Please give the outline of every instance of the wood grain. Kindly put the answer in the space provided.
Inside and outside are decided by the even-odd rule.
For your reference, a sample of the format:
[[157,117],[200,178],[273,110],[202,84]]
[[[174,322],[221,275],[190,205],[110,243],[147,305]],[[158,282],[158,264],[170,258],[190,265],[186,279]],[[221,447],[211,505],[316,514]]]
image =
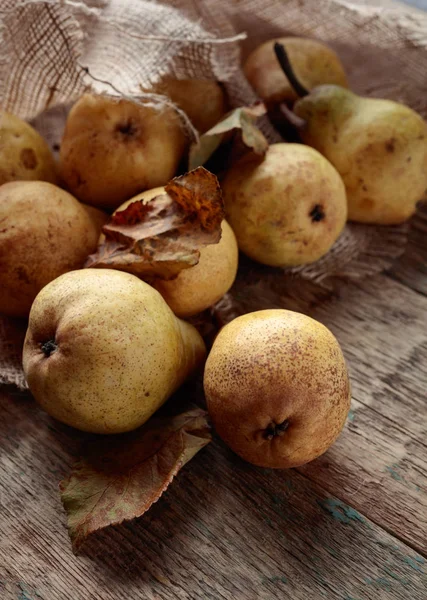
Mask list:
[[427,596],[427,579],[424,558],[307,478],[295,471],[273,471],[252,467],[237,458],[217,440],[184,469],[166,494],[145,517],[135,522],[107,530],[92,537],[79,557],[72,555],[65,527],[65,517],[60,506],[57,482],[68,469],[85,436],[53,422],[26,397],[1,394],[0,431],[2,442],[0,481],[2,495],[1,598],[22,598],[26,600],[151,599],[251,599],[290,598],[297,600],[311,598],[369,599],[388,598],[422,600]]

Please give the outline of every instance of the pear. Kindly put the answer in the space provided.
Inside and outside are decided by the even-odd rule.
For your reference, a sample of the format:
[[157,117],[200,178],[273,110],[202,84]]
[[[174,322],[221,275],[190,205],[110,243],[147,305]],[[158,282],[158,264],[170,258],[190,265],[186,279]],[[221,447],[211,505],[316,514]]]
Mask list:
[[222,184],[227,219],[236,235],[239,248],[251,258],[266,265],[284,267],[296,266],[313,262],[322,257],[329,250],[344,228],[347,215],[347,206],[344,185],[336,169],[317,151],[304,145],[279,143],[270,146],[263,160],[248,154],[239,159],[227,173]]
[[244,67],[245,75],[259,97],[268,105],[272,105],[284,102],[291,104],[299,97],[288,80],[283,77],[283,72],[277,62],[274,51],[274,43],[278,42],[285,46],[294,67],[296,74],[301,82],[309,89],[321,84],[327,83],[336,84],[347,87],[347,80],[343,66],[337,54],[328,46],[318,41],[299,37],[285,37],[267,41],[253,51],[246,60]]
[[337,340],[325,326],[303,314],[277,309],[250,313],[235,319],[221,330],[214,343],[205,365],[204,386],[209,414],[218,433],[228,446],[245,460],[262,467],[287,468],[299,466],[312,460],[324,453],[337,438],[344,425],[350,406],[350,385],[345,360]]
[[94,206],[110,210],[114,210],[125,200],[143,190],[166,184],[176,173],[180,161],[188,142],[177,112],[169,107],[159,110],[123,99],[118,100],[99,95],[85,94],[78,100],[69,113],[60,149],[60,171],[67,188],[81,201]]
[[159,293],[147,284],[130,274],[108,269],[84,269],[65,274],[49,284],[39,293],[31,309],[23,353],[23,366],[30,390],[42,407],[53,417],[78,429],[95,433],[119,433],[137,428],[149,418],[202,362],[206,356],[204,342],[194,327],[176,318]]
[[107,217],[95,208],[90,211],[67,192],[48,182],[34,181],[17,181],[3,184],[0,188],[0,312],[10,316],[23,317],[28,316],[34,298],[45,285],[63,273],[82,267],[88,255],[96,249],[101,227]]
[[[231,287],[236,277],[238,265],[238,247],[235,235],[229,224],[224,220],[221,225],[222,233],[220,241],[216,244],[211,244],[201,248],[199,261],[196,265],[182,271],[173,279],[169,280],[155,279],[151,283],[161,294],[176,316],[186,318],[196,315],[215,304]],[[137,201],[148,202],[157,196],[166,193],[163,187],[158,187],[141,193],[132,198],[119,207],[117,211],[123,210],[131,203]],[[99,244],[103,243],[105,236],[101,233]]]
[[154,85],[151,91],[168,96],[171,100],[185,112],[194,126],[200,133],[204,133],[218,123],[228,110],[226,99],[222,87],[216,81],[191,79],[179,80],[168,77],[163,79],[158,83]]
[[47,143],[34,128],[24,121],[11,113],[0,111],[0,185],[9,181],[26,180],[39,180],[56,183],[57,177],[55,161]]
[[[341,175],[346,187],[349,219],[358,222],[389,225],[399,224],[407,220],[415,212],[417,203],[425,194],[427,187],[427,125],[420,115],[405,105],[389,100],[360,97],[347,89],[334,85],[320,85],[309,93],[300,84],[299,93],[303,96],[294,106],[294,113],[305,122],[300,131],[301,140],[321,152],[335,167]],[[276,50],[288,77],[298,85],[297,79],[283,49]]]

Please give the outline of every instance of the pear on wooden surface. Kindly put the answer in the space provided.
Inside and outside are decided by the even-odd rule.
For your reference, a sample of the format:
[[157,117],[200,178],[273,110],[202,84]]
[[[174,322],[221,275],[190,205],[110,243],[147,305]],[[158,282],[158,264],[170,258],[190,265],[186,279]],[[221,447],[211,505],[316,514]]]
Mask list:
[[278,42],[285,46],[294,67],[295,73],[306,88],[311,89],[318,85],[326,83],[336,84],[347,87],[347,80],[343,66],[337,54],[327,45],[316,40],[297,37],[284,37],[267,41],[258,47],[250,54],[245,63],[244,68],[245,75],[259,97],[269,105],[285,102],[290,104],[297,100],[298,96],[290,82],[283,76],[283,72],[277,62],[274,50],[274,43]]
[[113,211],[125,200],[143,190],[166,184],[175,174],[188,141],[178,115],[174,109],[167,107],[158,110],[123,99],[113,99],[102,95],[84,94],[71,109],[67,120],[60,151],[60,173],[67,187],[79,200],[85,203]]
[[227,219],[234,231],[240,249],[251,258],[266,265],[284,267],[296,266],[313,262],[322,257],[329,250],[344,228],[347,215],[347,205],[344,185],[336,169],[317,151],[302,144],[271,144],[263,160],[249,153],[235,163],[226,174],[222,185]]
[[4,111],[0,111],[0,185],[10,181],[23,181],[37,180],[57,183],[57,177],[55,160],[47,143],[35,129],[23,120],[12,114]]
[[407,220],[415,212],[417,202],[422,199],[427,189],[427,124],[420,115],[405,105],[389,100],[360,97],[349,90],[337,85],[320,85],[311,91],[305,90],[292,70],[291,64],[283,47],[278,46],[276,51],[289,80],[293,81],[301,97],[294,105],[294,113],[305,122],[300,131],[300,136],[303,141],[323,154],[334,166],[340,174],[346,187],[349,219],[358,222],[389,225],[399,224]]
[[326,451],[338,436],[344,425],[350,406],[350,385],[345,360],[337,340],[325,326],[305,315],[286,310],[276,309],[250,313],[237,318],[223,328],[217,336],[205,365],[204,386],[209,414],[218,433],[228,446],[244,459],[256,465],[275,468],[287,468],[299,466],[316,458]]
[[52,417],[83,431],[106,434],[124,432],[137,428],[145,422],[205,359],[204,342],[195,328],[189,324],[176,318],[159,293],[150,286],[133,275],[110,269],[83,269],[65,274],[49,284],[39,293],[32,306],[23,352],[23,366],[30,390],[37,401]]

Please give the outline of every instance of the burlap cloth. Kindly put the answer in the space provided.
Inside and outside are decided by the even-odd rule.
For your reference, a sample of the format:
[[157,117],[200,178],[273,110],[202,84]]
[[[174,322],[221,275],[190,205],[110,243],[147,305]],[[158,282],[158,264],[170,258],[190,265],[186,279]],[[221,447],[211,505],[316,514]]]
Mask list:
[[[341,0],[92,0],[0,0],[0,107],[32,121],[55,148],[59,145],[67,105],[88,89],[111,94],[138,98],[141,102],[160,103],[160,98],[141,95],[141,91],[166,73],[181,78],[217,79],[224,82],[231,106],[249,104],[256,99],[240,68],[242,57],[264,40],[285,34],[313,37],[328,43],[338,52],[347,70],[351,87],[358,93],[402,101],[427,117],[427,15],[383,0],[348,2]],[[296,308],[324,296],[344,280],[365,277],[386,269],[403,250],[407,240],[408,227],[374,227],[349,224],[329,254],[313,265],[289,272],[262,267],[243,259],[236,284],[212,312],[197,320],[207,331],[242,312],[268,307],[284,306]],[[0,317],[0,383],[26,388],[21,365],[21,352],[25,323]],[[262,125],[271,142],[279,138],[267,121]]]

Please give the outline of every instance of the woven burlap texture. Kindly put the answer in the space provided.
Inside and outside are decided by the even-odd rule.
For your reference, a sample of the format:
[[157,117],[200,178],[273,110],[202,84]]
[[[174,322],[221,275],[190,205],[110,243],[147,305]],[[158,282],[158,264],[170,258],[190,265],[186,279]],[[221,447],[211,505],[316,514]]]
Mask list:
[[[336,0],[170,0],[156,2],[147,0],[3,0],[0,9],[0,106],[24,118],[32,120],[53,146],[59,144],[67,106],[87,90],[139,98],[143,101],[161,105],[161,99],[141,95],[141,88],[146,89],[166,73],[181,78],[217,79],[224,82],[231,105],[235,106],[252,103],[256,99],[240,68],[242,59],[263,40],[285,34],[313,37],[328,43],[338,52],[347,70],[351,87],[358,93],[403,101],[427,117],[427,98],[425,83],[427,68],[427,16],[391,4],[379,7]],[[404,250],[408,227],[373,227],[350,224],[330,252],[316,264],[295,270],[291,273],[245,268],[232,291],[222,303],[231,315],[233,302],[247,310],[251,310],[251,302],[241,297],[253,297],[254,290],[273,306],[282,305],[284,296],[310,296],[333,285],[334,280],[367,276],[383,270]],[[0,383],[12,383],[25,388],[21,365],[21,350],[25,324],[0,318]],[[265,121],[263,128],[270,141],[278,141],[277,135]]]

